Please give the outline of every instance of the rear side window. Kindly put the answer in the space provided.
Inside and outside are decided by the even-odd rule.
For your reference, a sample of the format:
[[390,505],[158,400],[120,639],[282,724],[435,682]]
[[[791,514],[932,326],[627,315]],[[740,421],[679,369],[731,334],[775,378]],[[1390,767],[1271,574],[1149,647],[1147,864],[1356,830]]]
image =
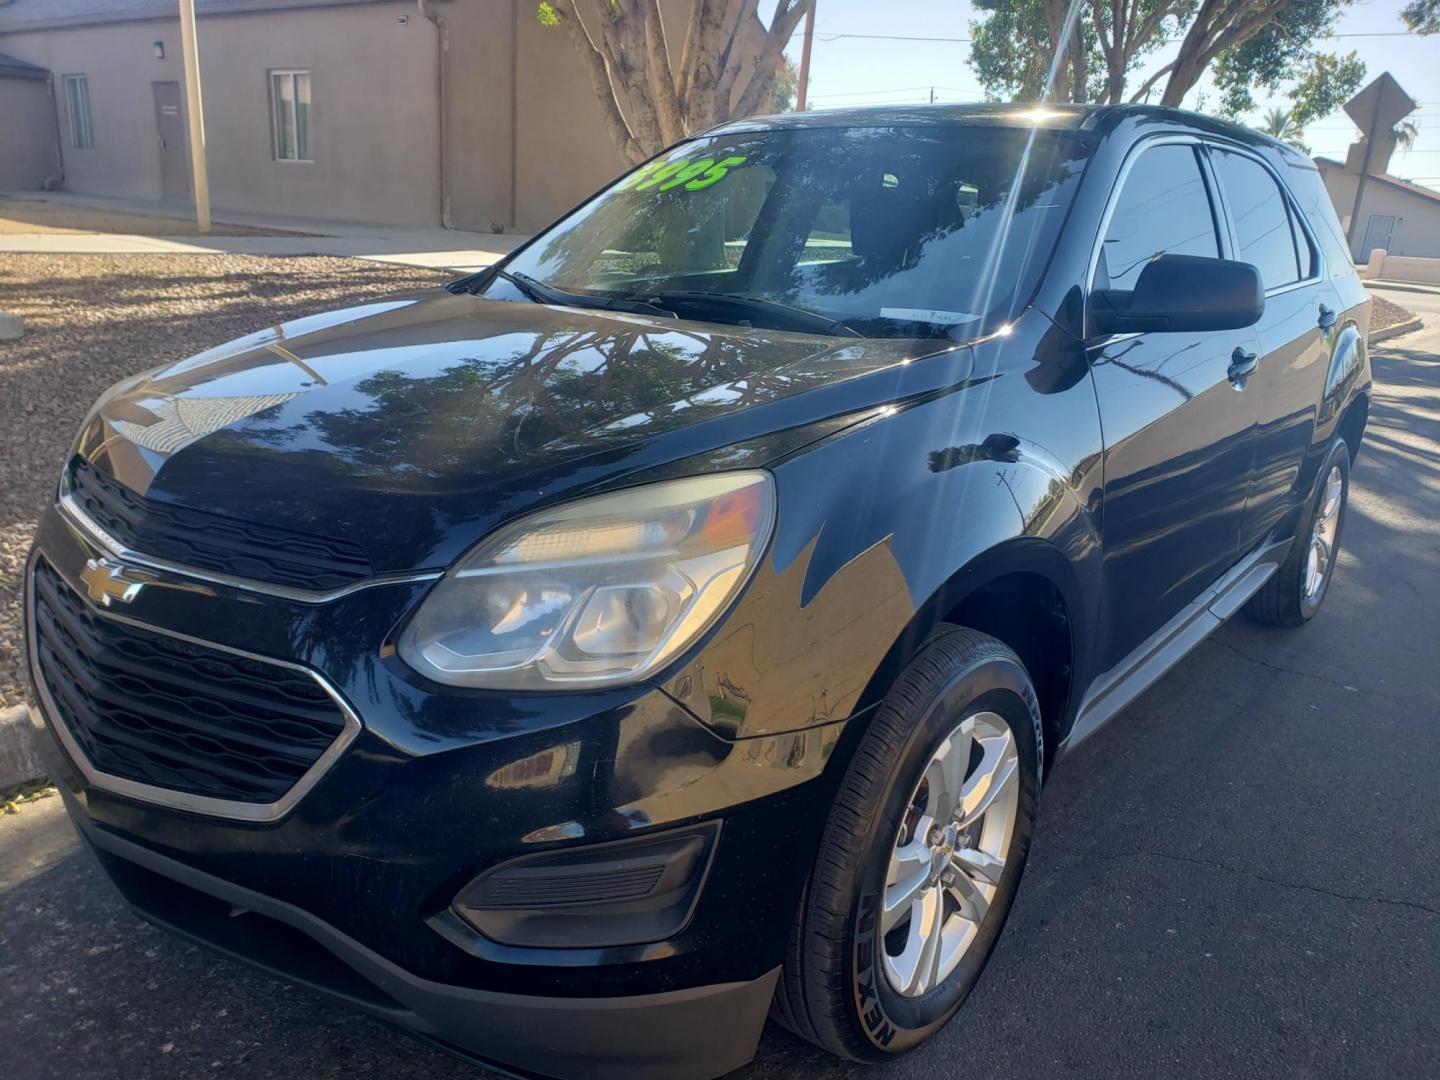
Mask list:
[[1354,275],[1354,270],[1350,254],[1332,201],[1327,193],[1317,169],[1308,162],[1288,161],[1288,185],[1318,244],[1323,252],[1331,276]]
[[1220,249],[1211,202],[1193,147],[1187,144],[1163,144],[1143,151],[1128,173],[1105,234],[1094,286],[1103,289],[1132,290],[1145,264],[1160,253],[1219,258]]
[[1229,207],[1236,235],[1238,260],[1254,264],[1259,270],[1266,290],[1294,283],[1309,275],[1310,255],[1306,245],[1303,273],[1288,201],[1271,173],[1252,158],[1216,148],[1211,155]]

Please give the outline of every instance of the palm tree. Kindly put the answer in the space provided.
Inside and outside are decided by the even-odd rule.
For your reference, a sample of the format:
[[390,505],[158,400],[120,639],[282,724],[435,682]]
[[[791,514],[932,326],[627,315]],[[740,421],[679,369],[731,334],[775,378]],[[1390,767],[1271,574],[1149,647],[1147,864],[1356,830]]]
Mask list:
[[1259,130],[1294,147],[1309,155],[1309,148],[1302,142],[1303,126],[1297,123],[1292,112],[1278,108],[1273,108],[1267,112]]
[[1418,135],[1418,126],[1413,120],[1404,120],[1392,129],[1391,135],[1401,152],[1411,150]]

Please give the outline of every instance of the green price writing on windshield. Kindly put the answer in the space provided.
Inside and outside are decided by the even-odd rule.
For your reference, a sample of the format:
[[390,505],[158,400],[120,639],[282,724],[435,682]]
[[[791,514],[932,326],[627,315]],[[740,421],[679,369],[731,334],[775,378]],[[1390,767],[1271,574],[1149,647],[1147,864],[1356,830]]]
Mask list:
[[719,160],[707,159],[674,162],[654,161],[645,165],[616,185],[615,191],[646,190],[666,191],[682,186],[687,191],[699,191],[714,185],[732,169],[746,161],[746,156],[731,156]]

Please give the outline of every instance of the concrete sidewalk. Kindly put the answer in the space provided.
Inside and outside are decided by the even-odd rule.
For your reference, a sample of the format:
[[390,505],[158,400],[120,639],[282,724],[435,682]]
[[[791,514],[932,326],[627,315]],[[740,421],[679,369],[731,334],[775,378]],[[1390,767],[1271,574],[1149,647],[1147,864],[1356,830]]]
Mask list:
[[[93,233],[45,233],[0,235],[0,253],[83,254],[155,254],[333,255],[403,265],[468,272],[488,266],[529,238],[525,235],[480,233],[434,228],[409,228],[324,221],[216,210],[212,216],[215,222],[296,232],[295,236],[151,236]],[[190,220],[191,210],[187,206],[62,193],[13,191],[0,193],[10,197],[114,212]]]

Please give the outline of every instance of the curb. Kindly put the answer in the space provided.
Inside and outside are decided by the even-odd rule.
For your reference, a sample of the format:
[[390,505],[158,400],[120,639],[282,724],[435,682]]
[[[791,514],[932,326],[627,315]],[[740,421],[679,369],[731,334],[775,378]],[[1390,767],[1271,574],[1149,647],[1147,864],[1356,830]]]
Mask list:
[[1378,279],[1362,279],[1362,283],[1368,287],[1372,287],[1430,295],[1440,294],[1440,285],[1393,281]]
[[45,776],[46,772],[39,754],[37,736],[30,722],[26,706],[20,705],[0,710],[0,791],[9,791]]
[[1407,321],[1381,330],[1372,332],[1369,337],[1368,344],[1374,345],[1394,337],[1419,329],[1424,325],[1420,317],[1414,317]]

